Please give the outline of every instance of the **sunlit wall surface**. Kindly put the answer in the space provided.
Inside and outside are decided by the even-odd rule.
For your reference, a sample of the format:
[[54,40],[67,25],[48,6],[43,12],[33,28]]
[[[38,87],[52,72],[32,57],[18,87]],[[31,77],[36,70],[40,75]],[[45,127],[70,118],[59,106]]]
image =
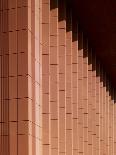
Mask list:
[[116,118],[115,91],[109,78],[102,64],[97,57],[88,39],[78,21],[75,17],[75,13],[67,1],[63,0],[0,0],[0,155],[105,155],[116,155]]

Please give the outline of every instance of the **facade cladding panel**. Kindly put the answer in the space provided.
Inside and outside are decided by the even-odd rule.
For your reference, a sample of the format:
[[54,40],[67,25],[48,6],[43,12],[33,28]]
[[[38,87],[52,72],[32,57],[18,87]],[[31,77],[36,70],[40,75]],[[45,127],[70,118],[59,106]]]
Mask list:
[[0,0],[0,155],[78,155],[115,155],[116,153],[116,108],[115,101],[116,95],[115,90],[102,64],[96,56],[89,41],[75,17],[75,15],[70,6],[65,0]]

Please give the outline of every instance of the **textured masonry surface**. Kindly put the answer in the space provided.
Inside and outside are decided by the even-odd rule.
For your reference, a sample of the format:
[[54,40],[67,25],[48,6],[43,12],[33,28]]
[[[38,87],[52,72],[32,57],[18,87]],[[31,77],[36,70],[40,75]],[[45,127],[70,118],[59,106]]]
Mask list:
[[84,34],[71,8],[65,0],[0,0],[0,155],[81,155],[116,155],[116,107],[115,103],[116,93],[107,74],[104,69],[101,62],[97,59],[95,54],[88,39]]

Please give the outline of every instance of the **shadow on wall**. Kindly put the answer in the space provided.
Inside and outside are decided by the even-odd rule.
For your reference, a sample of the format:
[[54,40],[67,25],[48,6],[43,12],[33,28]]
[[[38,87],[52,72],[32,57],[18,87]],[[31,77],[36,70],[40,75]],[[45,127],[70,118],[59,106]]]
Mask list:
[[[71,155],[72,149],[75,154],[85,151],[86,152],[99,150],[103,151],[103,144],[106,152],[107,148],[101,140],[103,138],[104,143],[109,143],[109,129],[110,127],[109,120],[113,120],[113,115],[110,114],[113,113],[114,94],[114,90],[110,83],[110,80],[105,71],[102,65],[102,62],[99,62],[94,51],[92,48],[91,44],[88,40],[87,36],[84,35],[84,33],[77,20],[70,5],[68,5],[66,1],[58,0],[60,1],[51,1],[50,8],[51,14],[58,17],[54,24],[54,28],[57,28],[55,35],[55,50],[50,53],[50,59],[55,52],[55,58],[57,61],[50,69],[50,83],[49,85],[50,89],[49,97],[53,96],[55,93],[56,97],[54,100],[50,100],[49,109],[50,118],[51,123],[49,123],[50,134],[49,141],[51,146],[55,146],[50,150],[54,150],[65,153],[65,151]],[[52,69],[54,69],[55,76],[55,80],[51,78],[53,76]],[[53,47],[53,42],[51,42],[50,47]],[[113,130],[114,128],[113,123],[111,125]],[[56,143],[53,142],[54,137]],[[53,91],[50,90],[54,87]],[[54,130],[56,132],[53,134]],[[113,137],[113,135],[110,136]]]

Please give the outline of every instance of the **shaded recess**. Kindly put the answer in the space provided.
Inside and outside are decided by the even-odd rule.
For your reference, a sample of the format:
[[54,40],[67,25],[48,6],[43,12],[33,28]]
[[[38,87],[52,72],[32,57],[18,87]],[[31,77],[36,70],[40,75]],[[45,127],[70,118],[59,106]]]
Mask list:
[[76,17],[83,28],[84,33],[88,36],[90,42],[94,50],[94,51],[101,61],[110,77],[114,85],[116,86],[116,60],[116,35],[116,2],[112,0],[111,1],[109,0],[106,1],[102,0],[93,0],[95,1],[89,0],[69,0],[69,2],[72,6],[73,10],[75,13],[75,19]]

